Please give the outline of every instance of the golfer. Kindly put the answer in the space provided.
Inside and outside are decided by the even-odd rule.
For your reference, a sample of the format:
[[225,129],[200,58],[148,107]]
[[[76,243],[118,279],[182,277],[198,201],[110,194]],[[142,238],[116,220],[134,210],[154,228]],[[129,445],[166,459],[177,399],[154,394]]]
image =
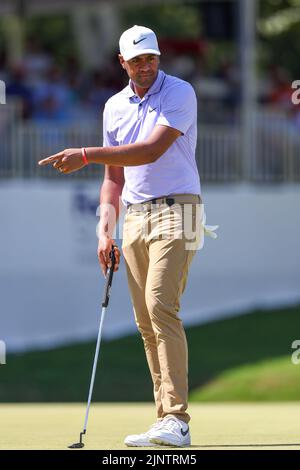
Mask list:
[[[121,34],[119,61],[129,78],[129,85],[108,100],[105,106],[103,120],[103,147],[75,149],[68,149],[40,161],[40,165],[52,164],[61,173],[70,173],[92,163],[105,164],[105,175],[100,197],[101,211],[98,250],[99,261],[104,275],[109,265],[109,253],[115,243],[112,236],[120,208],[119,203],[120,198],[127,209],[124,222],[122,247],[136,323],[143,339],[146,356],[152,379],[157,419],[147,432],[125,437],[126,446],[155,446],[160,445],[187,446],[191,443],[188,408],[188,352],[185,332],[179,315],[180,299],[185,287],[190,265],[197,250],[202,247],[205,231],[215,238],[215,234],[206,230],[199,177],[195,159],[195,152],[197,136],[197,102],[194,90],[190,84],[178,78],[166,74],[158,68],[160,53],[156,36],[152,30],[141,26],[134,26]],[[116,271],[120,261],[120,250],[115,246]]]

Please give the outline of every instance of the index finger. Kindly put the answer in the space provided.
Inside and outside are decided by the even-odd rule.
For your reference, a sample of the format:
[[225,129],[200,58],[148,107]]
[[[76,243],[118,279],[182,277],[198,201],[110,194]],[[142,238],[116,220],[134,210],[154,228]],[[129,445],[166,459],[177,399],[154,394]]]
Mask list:
[[60,152],[56,154],[41,160],[37,163],[41,166],[49,164],[55,162],[53,161],[57,161],[64,156],[64,153],[62,152]]

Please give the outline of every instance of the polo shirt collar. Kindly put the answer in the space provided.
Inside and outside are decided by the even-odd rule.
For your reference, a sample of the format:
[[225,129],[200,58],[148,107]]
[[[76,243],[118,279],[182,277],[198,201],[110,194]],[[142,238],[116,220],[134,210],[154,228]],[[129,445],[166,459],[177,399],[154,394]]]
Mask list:
[[[163,82],[165,78],[165,73],[161,70],[159,70],[156,79],[145,95],[144,98],[147,96],[158,93],[161,89]],[[129,98],[136,96],[136,95],[132,87],[132,82],[130,78],[128,86],[126,88],[126,93]]]

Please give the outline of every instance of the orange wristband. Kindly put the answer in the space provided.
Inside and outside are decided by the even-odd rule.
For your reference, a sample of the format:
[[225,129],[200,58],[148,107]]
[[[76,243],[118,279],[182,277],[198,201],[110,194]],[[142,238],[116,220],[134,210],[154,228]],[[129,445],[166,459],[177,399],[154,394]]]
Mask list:
[[85,148],[81,148],[82,157],[83,161],[85,164],[86,165],[88,165],[87,154],[86,155],[86,150]]

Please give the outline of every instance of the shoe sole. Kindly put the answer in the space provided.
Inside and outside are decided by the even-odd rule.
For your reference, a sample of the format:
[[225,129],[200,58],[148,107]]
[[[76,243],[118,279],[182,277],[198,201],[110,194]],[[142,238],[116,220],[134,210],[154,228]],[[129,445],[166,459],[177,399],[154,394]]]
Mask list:
[[158,444],[152,443],[144,444],[128,443],[124,443],[126,446],[131,447],[156,447],[157,445]]
[[165,446],[180,447],[188,447],[192,444],[185,444],[181,445],[173,443],[157,438],[152,438],[154,439],[150,439],[150,442],[161,446]]

